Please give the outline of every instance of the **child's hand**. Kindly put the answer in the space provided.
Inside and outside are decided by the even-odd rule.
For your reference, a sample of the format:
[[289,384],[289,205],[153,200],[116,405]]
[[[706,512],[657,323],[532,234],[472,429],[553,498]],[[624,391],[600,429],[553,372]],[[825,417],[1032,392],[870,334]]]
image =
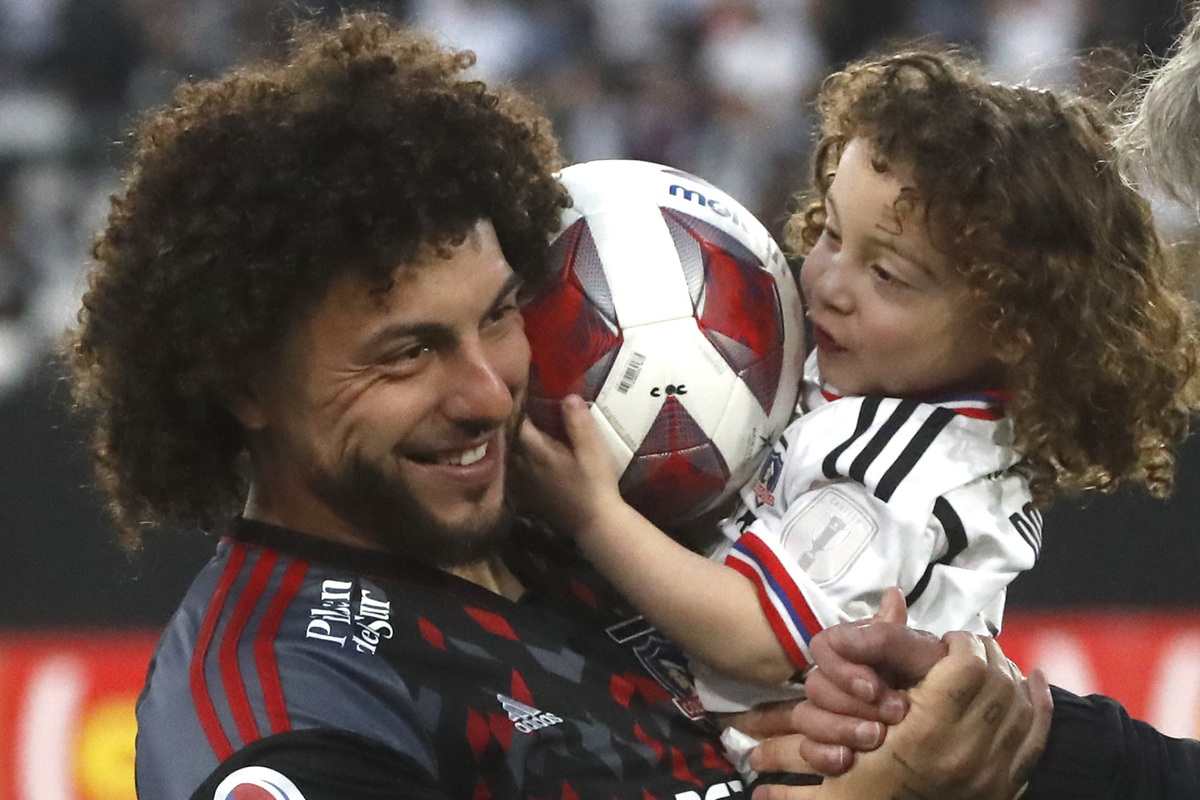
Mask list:
[[569,446],[551,438],[525,419],[519,432],[513,462],[514,473],[512,487],[523,507],[540,516],[566,533],[574,535],[592,525],[595,519],[607,510],[623,504],[618,488],[619,477],[607,446],[596,423],[591,417],[587,404],[577,395],[569,395],[562,403],[563,422],[570,442]]

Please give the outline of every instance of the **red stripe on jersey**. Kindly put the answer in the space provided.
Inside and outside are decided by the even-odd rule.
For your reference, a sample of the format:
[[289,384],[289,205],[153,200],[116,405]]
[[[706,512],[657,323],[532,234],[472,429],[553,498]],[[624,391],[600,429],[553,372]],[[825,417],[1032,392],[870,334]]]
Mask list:
[[656,760],[661,761],[664,755],[665,751],[664,745],[656,739],[647,734],[640,724],[635,723],[634,728],[634,734],[638,741],[647,746],[653,751]]
[[958,415],[981,420],[993,421],[1001,419],[1004,415],[1002,411],[995,407],[980,408],[962,407],[952,408]]
[[464,610],[482,627],[492,633],[514,641],[519,638],[506,619],[498,614],[465,605]]
[[418,617],[418,629],[423,638],[432,646],[440,650],[446,650],[444,635],[432,622],[423,617]]
[[201,626],[190,668],[189,683],[199,722],[218,760],[223,761],[234,753],[217,715],[208,688],[205,670],[207,655],[227,596],[245,560],[246,546],[240,543],[234,543],[227,563],[220,577]]
[[274,643],[286,610],[300,589],[308,567],[306,562],[293,560],[288,565],[278,591],[272,600],[259,626],[259,631],[254,644],[255,662],[262,688],[267,717],[273,734],[283,733],[290,730],[290,721],[274,648]]
[[685,782],[692,783],[698,786],[705,785],[691,771],[688,767],[687,760],[681,751],[674,747],[670,747],[670,753],[672,761],[672,774],[678,780]]
[[512,672],[512,676],[510,684],[510,696],[514,699],[522,703],[529,705],[533,705],[533,700],[532,695],[524,678],[515,668]]
[[770,596],[760,575],[749,565],[740,560],[727,559],[726,566],[735,570],[751,581],[755,588],[759,599],[760,605],[775,636],[794,665],[807,664],[807,660],[799,646],[795,643],[793,635],[771,603]]
[[503,750],[507,752],[511,749],[513,734],[515,730],[513,722],[504,714],[493,712],[489,712],[488,717],[488,722],[492,738],[498,741]]
[[487,719],[472,707],[468,712],[465,733],[466,739],[477,760],[484,751],[491,738],[491,728]]
[[238,655],[239,642],[246,625],[265,589],[278,556],[272,550],[262,550],[240,595],[222,636],[218,657],[223,686],[243,746],[262,738],[247,695]]
[[623,707],[628,708],[635,689],[632,683],[624,677],[617,675],[613,675],[610,680],[610,693],[614,700]]
[[760,603],[780,642],[797,668],[802,669],[807,666],[808,662],[782,620],[775,617],[779,613],[769,599],[772,589],[763,578],[767,578],[777,587],[776,596],[794,617],[794,621],[800,624],[809,638],[820,632],[823,628],[810,607],[802,590],[795,584],[787,570],[770,547],[756,535],[748,532],[738,539],[737,545],[748,553],[764,572],[764,576],[755,575],[753,567],[728,556],[725,564],[735,568],[754,583],[759,593]]
[[727,760],[718,754],[715,747],[710,742],[702,742],[703,760],[703,765],[707,768],[711,769],[732,771]]

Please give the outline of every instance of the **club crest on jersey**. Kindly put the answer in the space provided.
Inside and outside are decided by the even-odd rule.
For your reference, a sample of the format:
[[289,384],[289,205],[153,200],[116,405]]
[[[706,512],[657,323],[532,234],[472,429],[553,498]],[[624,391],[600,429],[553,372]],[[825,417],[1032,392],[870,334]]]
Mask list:
[[671,694],[675,705],[690,719],[701,719],[705,713],[697,695],[693,679],[686,658],[678,648],[664,637],[644,617],[638,616],[607,628],[607,634],[616,641],[630,647],[648,673],[665,689]]
[[214,795],[214,800],[305,800],[303,795],[292,781],[273,769],[259,766],[242,767],[228,776],[218,785]]
[[497,698],[513,723],[515,728],[522,733],[531,734],[540,729],[561,723],[563,719],[553,714],[539,710],[502,694],[495,694]]
[[767,458],[760,470],[757,481],[753,484],[753,492],[757,502],[761,505],[774,506],[775,502],[774,492],[781,474],[783,463],[782,453],[774,448]]

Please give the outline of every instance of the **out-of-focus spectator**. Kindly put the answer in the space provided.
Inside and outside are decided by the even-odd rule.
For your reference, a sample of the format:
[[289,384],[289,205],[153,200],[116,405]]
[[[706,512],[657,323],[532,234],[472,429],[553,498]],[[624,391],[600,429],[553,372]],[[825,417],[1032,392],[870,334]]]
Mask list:
[[509,0],[416,0],[413,19],[418,25],[454,47],[473,50],[478,58],[475,68],[482,79],[488,81],[511,79],[522,73],[533,59],[536,47],[532,20],[521,7]]
[[1035,80],[1039,83],[1068,87],[1074,84],[1076,76],[1073,58],[1084,41],[1084,14],[1081,0],[990,0],[985,30],[984,55],[998,77],[1012,81]]
[[768,199],[775,176],[784,175],[792,188],[803,183],[790,165],[804,162],[810,138],[805,109],[814,89],[825,74],[827,59],[812,18],[809,0],[777,0],[771,4],[747,0],[718,0],[707,14],[699,57],[703,75],[713,94],[712,124],[699,157],[696,171],[737,198],[760,217],[770,214]]
[[[182,78],[206,79],[228,65],[277,51],[293,19],[309,15],[330,19],[342,6],[375,8],[440,31],[447,40],[477,50],[480,76],[503,77],[542,101],[559,132],[567,159],[640,158],[668,163],[716,183],[737,196],[777,233],[792,191],[804,184],[810,138],[807,110],[812,87],[834,66],[917,35],[969,46],[1020,69],[1030,49],[1061,54],[1094,44],[1116,45],[1133,53],[1162,52],[1177,33],[1179,0],[163,0],[0,0],[0,160],[9,166],[0,247],[9,266],[0,267],[0,359],[9,358],[9,387],[0,378],[0,401],[29,406],[44,395],[46,414],[34,415],[45,428],[61,402],[43,389],[54,382],[44,362],[78,292],[92,231],[97,229],[122,161],[123,132],[139,109],[169,101],[169,90]],[[17,537],[42,535],[46,529],[71,529],[88,542],[105,541],[102,515],[90,524],[47,522],[45,502],[14,510],[12,484],[0,483],[0,532]],[[58,499],[81,489],[48,466],[45,475],[21,475]],[[0,413],[0,447],[20,449],[28,420]],[[14,615],[31,614],[15,584],[0,591],[0,605]],[[56,427],[33,438],[47,443],[45,465],[62,458],[48,445],[52,436],[66,436]]]

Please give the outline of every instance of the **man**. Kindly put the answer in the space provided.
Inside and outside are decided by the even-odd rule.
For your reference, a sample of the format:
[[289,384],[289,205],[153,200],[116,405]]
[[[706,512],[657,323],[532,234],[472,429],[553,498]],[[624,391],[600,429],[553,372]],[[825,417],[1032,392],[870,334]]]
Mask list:
[[137,784],[141,798],[526,798],[715,798],[745,796],[739,776],[719,754],[716,727],[697,710],[678,654],[561,542],[507,512],[507,462],[525,393],[529,355],[519,310],[525,296],[547,280],[548,242],[567,199],[551,173],[561,162],[547,121],[520,98],[468,79],[471,55],[456,53],[374,15],[351,15],[335,29],[300,28],[286,57],[179,89],[174,103],[142,122],[126,180],[94,249],[96,260],[70,350],[77,404],[94,416],[93,456],[119,528],[132,546],[142,526],[175,519],[225,533],[161,639],[138,707]]
[[138,710],[138,795],[159,800],[261,796],[290,798],[739,796],[740,778],[718,754],[714,726],[690,713],[687,687],[672,679],[673,654],[584,564],[528,523],[513,523],[505,504],[506,460],[521,415],[529,358],[519,305],[547,277],[548,241],[567,199],[551,173],[561,162],[547,121],[518,97],[486,88],[463,74],[473,60],[371,15],[355,15],[334,30],[300,29],[286,58],[179,89],[173,106],[151,115],[139,128],[132,165],[95,249],[96,262],[71,349],[78,403],[95,415],[94,459],[124,538],[134,544],[141,526],[174,518],[226,533],[162,637]]

